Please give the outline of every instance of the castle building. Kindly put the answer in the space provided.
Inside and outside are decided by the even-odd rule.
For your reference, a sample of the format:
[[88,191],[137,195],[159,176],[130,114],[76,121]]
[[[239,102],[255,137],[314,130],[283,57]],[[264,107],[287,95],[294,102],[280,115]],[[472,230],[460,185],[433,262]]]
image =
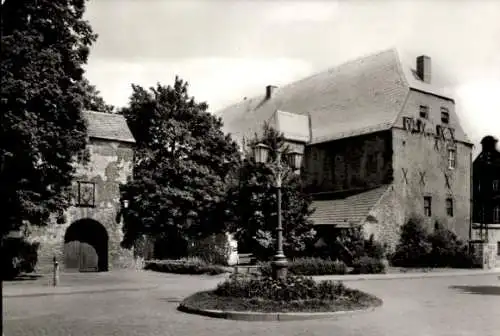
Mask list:
[[268,85],[261,96],[245,99],[216,113],[223,118],[225,130],[242,144],[261,130],[263,123],[267,122],[283,133],[290,144],[304,153],[302,174],[308,191],[314,198],[312,219],[319,232],[361,225],[367,235],[372,235],[393,250],[399,239],[400,227],[412,216],[420,216],[431,231],[437,221],[451,229],[463,240],[468,241],[471,235],[471,159],[472,144],[465,133],[456,114],[454,99],[432,84],[431,57],[418,56],[415,63],[410,65],[403,61],[399,51],[391,49],[354,60],[279,88]]
[[41,272],[51,270],[54,256],[64,272],[79,271],[83,272],[98,271],[107,271],[115,267],[129,266],[133,261],[133,252],[119,247],[123,237],[121,211],[124,205],[120,204],[120,184],[126,183],[132,176],[135,141],[122,115],[96,112],[83,112],[88,129],[87,149],[90,157],[87,163],[80,157],[72,188],[70,208],[46,226],[33,228],[30,237],[40,243],[37,268]]

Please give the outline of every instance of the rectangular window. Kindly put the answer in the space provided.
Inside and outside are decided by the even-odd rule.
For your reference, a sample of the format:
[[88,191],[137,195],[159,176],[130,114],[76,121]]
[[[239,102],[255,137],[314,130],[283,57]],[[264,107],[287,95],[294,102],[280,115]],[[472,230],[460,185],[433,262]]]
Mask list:
[[95,207],[95,198],[96,184],[93,182],[86,182],[80,181],[82,182],[77,182],[78,184],[78,195],[77,204],[75,205],[82,207]]
[[447,198],[446,201],[446,212],[448,216],[453,217],[454,215],[453,203],[453,199],[449,198]]
[[497,256],[500,256],[500,241],[498,241],[497,244]]
[[432,214],[431,206],[432,200],[430,196],[425,196],[424,199],[424,212],[425,216],[430,217]]
[[419,112],[420,117],[426,119],[428,119],[429,113],[429,107],[425,105],[420,105]]
[[500,205],[498,205],[493,208],[493,223],[496,224],[500,224]]
[[500,181],[498,180],[493,180],[492,184],[492,188],[493,192],[495,192],[499,191],[500,183]]
[[448,168],[450,169],[454,169],[456,166],[456,150],[454,149],[448,149]]
[[442,123],[447,124],[449,123],[449,117],[450,117],[448,108],[444,107],[441,107],[441,119]]

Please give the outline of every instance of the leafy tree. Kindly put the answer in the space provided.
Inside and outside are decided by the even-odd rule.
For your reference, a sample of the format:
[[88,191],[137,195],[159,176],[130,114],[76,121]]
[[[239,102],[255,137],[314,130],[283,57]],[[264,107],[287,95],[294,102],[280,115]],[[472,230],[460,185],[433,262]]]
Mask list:
[[39,247],[39,242],[29,242],[22,236],[20,237],[5,237],[2,241],[2,253],[0,257],[1,263],[0,268],[2,272],[1,276],[2,280],[9,280],[14,278],[21,273],[30,273],[34,271],[38,258],[37,251]]
[[[255,162],[251,155],[247,156],[238,171],[238,181],[230,188],[227,198],[227,207],[231,216],[232,228],[241,246],[246,247],[259,259],[267,259],[273,255],[275,250],[277,219],[277,199],[271,167],[267,164],[260,164]],[[312,201],[308,195],[303,191],[300,177],[289,170],[284,176],[282,186],[282,210],[284,246],[285,254],[290,257],[298,256],[305,251],[316,234],[308,217],[313,211],[310,207]],[[281,134],[265,124],[262,137],[256,136],[250,143],[250,147],[259,141],[271,147],[270,154],[271,159],[275,159],[279,147],[285,155],[289,150]]]
[[100,91],[93,85],[91,85],[87,78],[83,78],[79,83],[81,86],[81,90],[85,93],[84,97],[83,104],[85,110],[95,111],[99,112],[112,113],[114,112],[114,106],[106,103],[101,95]]
[[[165,238],[168,243],[163,243],[163,247],[174,247],[178,250],[186,250],[185,242],[190,237],[199,236],[223,230],[224,222],[215,220],[223,217],[223,208],[219,205],[224,199],[228,177],[231,170],[240,161],[236,144],[222,132],[222,120],[207,112],[208,104],[196,102],[194,98],[188,95],[188,83],[177,77],[173,86],[158,85],[147,90],[137,85],[132,86],[133,90],[129,106],[122,111],[137,142],[137,147],[133,181],[124,186],[122,196],[130,202],[125,214],[124,237],[123,246],[130,247],[143,235],[149,235],[161,241]],[[174,241],[182,244],[175,246]]]
[[85,0],[29,0],[23,1],[7,0],[2,3],[1,41],[2,45],[0,75],[1,80],[0,147],[1,176],[0,181],[2,188],[0,199],[3,207],[0,216],[2,239],[9,231],[19,229],[26,224],[43,225],[51,213],[62,211],[68,206],[66,192],[71,183],[74,171],[73,158],[85,148],[86,128],[81,112],[85,94],[80,84],[84,70],[83,66],[87,61],[90,45],[97,39],[89,24],[83,19]]

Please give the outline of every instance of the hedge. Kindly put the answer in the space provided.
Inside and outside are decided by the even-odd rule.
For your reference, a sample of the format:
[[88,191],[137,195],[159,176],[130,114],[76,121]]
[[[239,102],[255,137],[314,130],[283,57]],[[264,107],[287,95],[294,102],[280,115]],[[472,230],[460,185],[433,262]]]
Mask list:
[[[342,261],[333,261],[328,259],[314,258],[298,258],[293,260],[289,261],[288,266],[288,271],[290,274],[307,276],[326,275],[341,275],[347,273],[347,268],[346,264]],[[271,263],[269,262],[267,263],[261,264],[259,268],[262,275],[265,276],[269,276],[272,274],[272,270]]]
[[221,265],[215,265],[209,264],[202,260],[195,258],[185,258],[187,259],[171,260],[158,260],[146,261],[144,269],[154,271],[167,273],[184,274],[190,274],[194,275],[203,274],[215,275],[229,272],[228,268]]

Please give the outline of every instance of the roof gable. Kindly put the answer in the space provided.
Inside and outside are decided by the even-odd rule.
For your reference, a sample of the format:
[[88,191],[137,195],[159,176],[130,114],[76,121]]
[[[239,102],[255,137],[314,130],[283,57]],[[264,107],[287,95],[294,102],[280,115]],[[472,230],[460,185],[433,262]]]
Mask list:
[[104,139],[131,143],[135,143],[135,140],[131,132],[123,115],[119,114],[108,113],[89,111],[84,111],[83,115],[87,123],[87,133],[90,138]]
[[366,57],[351,61],[325,71],[276,89],[271,98],[266,100],[264,95],[245,100],[216,113],[223,118],[226,131],[238,137],[254,134],[261,126],[263,121],[268,120],[276,110],[305,115],[309,114],[311,118],[312,137],[311,141],[331,140],[352,135],[363,134],[390,128],[396,118],[404,103],[408,88],[399,68],[397,52],[391,49]]
[[358,135],[366,134],[389,129],[393,127],[404,105],[410,89],[418,90],[447,98],[445,94],[430,84],[426,84],[417,78],[412,67],[403,62],[397,49],[390,49],[348,62],[274,90],[271,98],[267,100],[265,94],[244,100],[215,113],[223,119],[225,131],[238,140],[258,133],[264,121],[269,120],[277,110],[300,115],[310,115],[311,143],[322,142]]

